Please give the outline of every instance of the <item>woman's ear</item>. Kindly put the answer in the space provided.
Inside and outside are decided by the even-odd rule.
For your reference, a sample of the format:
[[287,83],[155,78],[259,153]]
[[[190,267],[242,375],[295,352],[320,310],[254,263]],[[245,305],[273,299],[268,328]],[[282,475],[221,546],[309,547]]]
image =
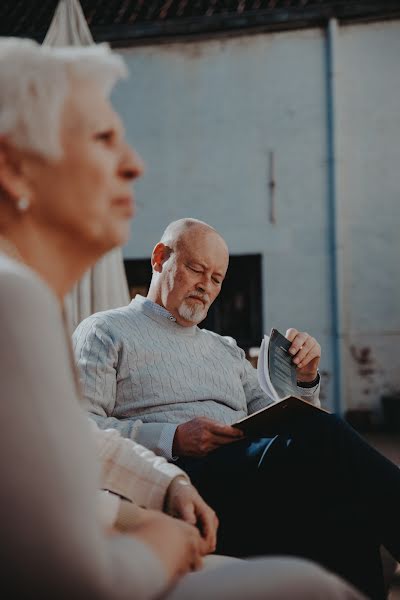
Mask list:
[[152,267],[154,272],[162,272],[163,265],[170,256],[173,250],[160,241],[153,250],[152,257]]
[[22,163],[22,154],[17,150],[9,145],[5,140],[0,137],[0,189],[3,190],[4,195],[14,202],[16,207],[20,198],[29,198],[30,194],[23,172]]

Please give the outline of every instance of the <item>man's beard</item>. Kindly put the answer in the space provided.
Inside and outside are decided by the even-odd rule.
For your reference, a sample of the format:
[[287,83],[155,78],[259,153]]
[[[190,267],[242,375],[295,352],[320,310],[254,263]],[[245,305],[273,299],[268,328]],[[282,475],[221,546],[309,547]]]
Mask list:
[[206,318],[208,310],[208,306],[200,304],[196,302],[190,302],[190,299],[185,299],[182,303],[178,308],[178,312],[181,317],[187,321],[192,323],[197,324],[204,320]]

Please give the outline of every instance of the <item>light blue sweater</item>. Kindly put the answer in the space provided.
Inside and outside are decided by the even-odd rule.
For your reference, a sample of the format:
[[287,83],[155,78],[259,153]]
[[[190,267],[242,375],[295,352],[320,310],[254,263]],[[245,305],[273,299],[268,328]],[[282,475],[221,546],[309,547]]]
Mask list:
[[[234,340],[197,327],[183,327],[163,308],[140,296],[136,297],[128,306],[95,314],[83,321],[73,335],[74,350],[81,380],[86,407],[101,428],[115,427],[124,436],[130,438],[171,459],[172,445],[176,426],[198,416],[206,416],[223,424],[231,424],[273,402],[259,387],[256,372]],[[299,395],[317,403],[319,386],[309,389],[299,388]]]

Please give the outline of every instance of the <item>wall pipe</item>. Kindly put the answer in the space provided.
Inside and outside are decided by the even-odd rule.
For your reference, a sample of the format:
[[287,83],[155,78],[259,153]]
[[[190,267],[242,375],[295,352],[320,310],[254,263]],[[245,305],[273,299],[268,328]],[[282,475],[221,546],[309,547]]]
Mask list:
[[332,375],[333,395],[333,406],[335,413],[342,414],[343,408],[343,374],[342,351],[343,335],[342,312],[342,257],[343,245],[340,238],[340,226],[338,200],[337,132],[336,115],[337,103],[337,59],[338,25],[337,20],[333,18],[329,20],[326,32],[326,76],[327,126],[327,172],[328,194],[328,228],[330,287],[330,303],[332,330],[332,361],[333,371]]

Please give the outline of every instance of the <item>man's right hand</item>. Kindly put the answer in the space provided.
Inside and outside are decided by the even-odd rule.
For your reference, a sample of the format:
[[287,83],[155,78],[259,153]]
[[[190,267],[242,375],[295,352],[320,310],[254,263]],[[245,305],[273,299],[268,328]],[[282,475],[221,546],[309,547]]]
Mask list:
[[243,433],[239,430],[230,426],[221,424],[205,417],[197,417],[177,427],[173,443],[173,456],[183,456],[204,457],[210,452],[223,445],[231,443],[244,437]]
[[173,583],[187,572],[200,569],[202,565],[203,544],[198,528],[183,521],[173,518],[157,511],[147,510],[148,515],[141,523],[132,529],[132,535],[147,544],[161,561],[167,571],[169,583]]

